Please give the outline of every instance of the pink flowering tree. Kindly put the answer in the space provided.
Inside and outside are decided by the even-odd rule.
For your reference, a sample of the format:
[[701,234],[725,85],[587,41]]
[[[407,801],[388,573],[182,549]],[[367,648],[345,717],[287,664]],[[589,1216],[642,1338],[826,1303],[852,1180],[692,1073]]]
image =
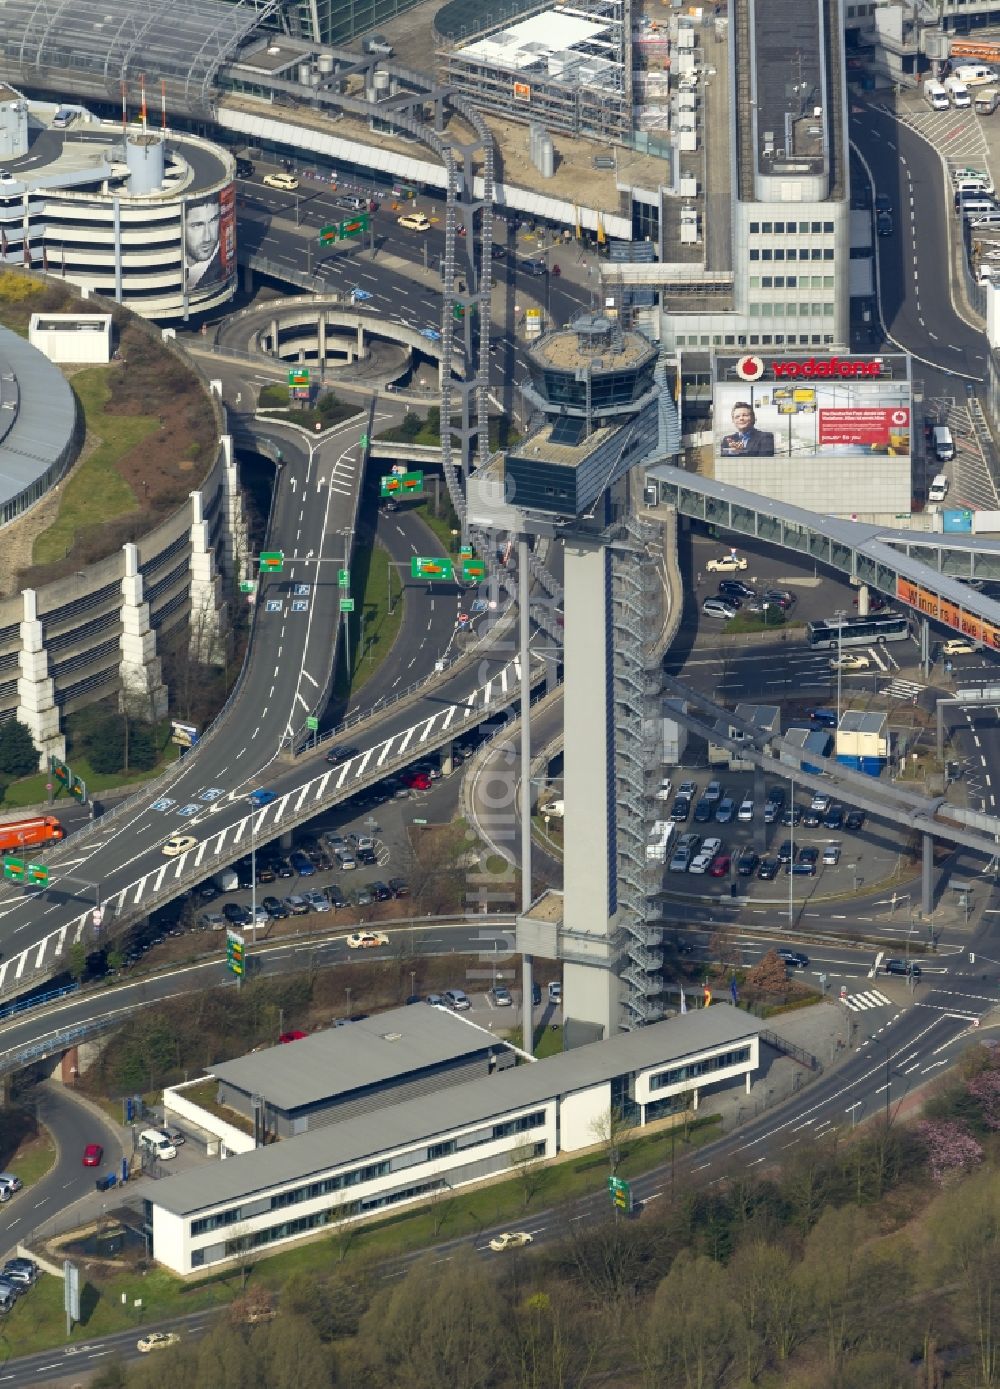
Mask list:
[[964,1124],[956,1120],[932,1119],[921,1121],[917,1127],[918,1134],[925,1146],[932,1179],[939,1185],[943,1186],[953,1179],[979,1165],[983,1156],[983,1149]]
[[976,1101],[980,1107],[982,1122],[989,1130],[1000,1130],[1000,1070],[983,1070],[967,1082],[967,1091]]

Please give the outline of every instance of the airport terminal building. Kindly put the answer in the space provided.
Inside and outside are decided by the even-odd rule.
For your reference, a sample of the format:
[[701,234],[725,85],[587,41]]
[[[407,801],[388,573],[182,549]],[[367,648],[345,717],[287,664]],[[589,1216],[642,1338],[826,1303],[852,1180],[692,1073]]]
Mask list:
[[[504,1175],[525,1159],[541,1161],[600,1144],[612,1112],[639,1128],[698,1102],[700,1095],[717,1087],[749,1082],[759,1063],[759,1027],[752,1017],[726,1004],[718,1004],[540,1061],[511,1064],[519,1055],[483,1029],[441,1008],[406,1007],[218,1067],[219,1090],[246,1095],[254,1067],[260,1067],[261,1084],[292,1128],[306,1105],[311,1122],[292,1136],[155,1183],[145,1201],[145,1219],[155,1259],[181,1276],[224,1263],[249,1249],[286,1244],[334,1225]],[[209,1134],[220,1126],[217,1114],[184,1103],[182,1086],[165,1096],[166,1108]],[[280,1073],[287,1077],[287,1095],[280,1095]]]

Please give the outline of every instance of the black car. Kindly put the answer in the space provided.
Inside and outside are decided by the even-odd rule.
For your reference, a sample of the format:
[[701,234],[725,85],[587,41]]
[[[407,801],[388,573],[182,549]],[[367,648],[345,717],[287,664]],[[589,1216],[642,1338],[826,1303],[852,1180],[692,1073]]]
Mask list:
[[691,802],[689,797],[683,796],[679,796],[675,798],[670,814],[670,819],[675,822],[686,822],[690,816],[691,810]]
[[233,865],[233,871],[236,872],[240,889],[250,889],[254,884],[253,867],[249,859],[245,859],[240,861]]
[[239,926],[252,925],[252,917],[247,908],[234,902],[227,902],[223,905],[222,912],[227,922]]
[[715,808],[715,801],[703,798],[695,805],[694,816],[695,822],[706,822],[710,821],[714,818]]
[[819,858],[819,851],[817,847],[812,845],[807,845],[800,848],[798,852],[798,862],[811,864],[815,866]]
[[762,858],[758,866],[757,875],[760,880],[769,881],[776,878],[781,866],[780,861],[776,858]]
[[386,883],[379,881],[373,881],[370,886],[375,900],[379,902],[392,900],[393,894]]
[[289,917],[289,910],[286,905],[275,896],[268,895],[263,898],[261,904],[271,919],[283,919]]
[[844,828],[851,832],[855,832],[859,831],[863,828],[866,816],[864,811],[855,809],[848,812],[844,823]]
[[789,591],[777,589],[769,589],[763,593],[762,600],[766,605],[779,607],[784,611],[790,609],[796,601],[795,595]]
[[499,244],[494,244],[491,251],[491,256],[493,260],[497,261],[506,259],[507,253],[507,248]]
[[253,177],[255,171],[255,167],[252,161],[241,157],[236,157],[236,176],[241,179],[247,179]]
[[542,997],[540,984],[533,982],[532,989],[532,1002],[534,1006],[540,1005]]
[[365,848],[357,850],[355,856],[358,862],[365,865],[370,866],[377,864],[377,855],[374,849]]
[[802,819],[802,812],[801,807],[793,806],[784,810],[781,815],[781,822],[784,827],[793,827],[799,825]]
[[901,959],[888,959],[883,962],[883,969],[885,973],[907,976],[918,978],[923,974],[919,964]]
[[409,896],[409,888],[407,882],[403,879],[399,877],[394,877],[389,879],[388,885],[391,889],[395,898],[404,898]]
[[331,765],[338,765],[349,760],[358,754],[359,750],[355,747],[346,745],[339,745],[328,750],[326,754],[326,761]]
[[721,579],[718,584],[718,595],[730,599],[751,599],[757,597],[756,592],[752,587],[737,579]]
[[219,890],[210,880],[198,885],[193,893],[199,902],[208,903],[216,900],[219,895]]
[[837,830],[843,829],[845,813],[843,805],[839,804],[834,804],[827,813],[823,820],[823,824],[826,829]]
[[275,881],[276,873],[273,864],[269,861],[258,861],[257,866],[257,880],[258,884],[267,884]]
[[776,952],[779,958],[785,961],[790,967],[801,969],[806,969],[810,962],[809,957],[803,953],[787,948],[782,948]]
[[777,852],[778,861],[782,864],[789,864],[792,860],[794,851],[794,847],[791,840],[784,840],[781,844]]
[[786,870],[790,874],[795,875],[814,876],[816,872],[816,862],[799,860],[793,863],[788,864]]
[[879,211],[876,215],[876,228],[879,236],[883,236],[892,235],[894,228],[893,218],[889,212]]
[[759,855],[751,849],[745,849],[739,856],[737,863],[737,871],[740,876],[748,877],[752,876],[760,861]]
[[823,820],[820,812],[812,807],[810,807],[802,814],[802,824],[808,828],[818,828]]
[[331,884],[324,889],[333,909],[339,909],[347,906],[347,899],[338,886]]

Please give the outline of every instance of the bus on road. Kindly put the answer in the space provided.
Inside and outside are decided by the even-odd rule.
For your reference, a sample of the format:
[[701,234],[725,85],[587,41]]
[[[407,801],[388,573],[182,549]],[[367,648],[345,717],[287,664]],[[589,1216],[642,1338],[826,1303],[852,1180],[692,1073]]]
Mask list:
[[906,639],[910,634],[909,620],[905,615],[889,613],[870,617],[845,619],[842,623],[835,620],[809,622],[807,626],[807,636],[810,646],[817,649],[832,649],[842,646],[870,645]]

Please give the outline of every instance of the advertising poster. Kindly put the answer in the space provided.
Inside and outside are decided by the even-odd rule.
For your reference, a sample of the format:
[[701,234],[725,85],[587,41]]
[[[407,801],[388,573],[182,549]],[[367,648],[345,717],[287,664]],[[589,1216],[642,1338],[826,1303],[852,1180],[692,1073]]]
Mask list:
[[715,446],[720,457],[826,458],[865,455],[909,457],[911,447],[910,383],[905,374],[895,377],[876,361],[830,358],[776,359],[749,357],[719,360],[714,392]]
[[235,271],[235,202],[233,185],[229,185],[220,192],[187,200],[184,205],[184,257],[185,285],[188,292],[226,280]]

